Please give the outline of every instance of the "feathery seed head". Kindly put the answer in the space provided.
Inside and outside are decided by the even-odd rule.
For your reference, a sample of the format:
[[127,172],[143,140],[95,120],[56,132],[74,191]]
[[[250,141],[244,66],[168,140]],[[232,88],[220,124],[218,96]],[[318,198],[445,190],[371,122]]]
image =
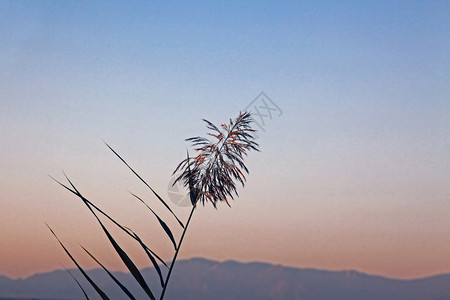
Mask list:
[[231,118],[229,124],[221,124],[222,131],[212,123],[207,120],[203,120],[210,131],[208,134],[216,139],[212,141],[202,137],[193,137],[186,140],[192,144],[193,148],[198,154],[194,157],[189,157],[189,154],[175,169],[174,174],[181,170],[181,174],[174,180],[174,184],[180,181],[190,190],[190,196],[193,206],[200,201],[204,204],[208,200],[216,207],[217,202],[224,201],[229,205],[227,197],[233,198],[233,194],[238,195],[236,187],[235,180],[239,181],[243,186],[246,179],[244,173],[248,174],[248,170],[244,163],[244,158],[250,150],[259,151],[259,146],[254,140],[253,132],[257,131],[251,128],[251,124],[253,120],[249,112],[240,113],[234,121]]

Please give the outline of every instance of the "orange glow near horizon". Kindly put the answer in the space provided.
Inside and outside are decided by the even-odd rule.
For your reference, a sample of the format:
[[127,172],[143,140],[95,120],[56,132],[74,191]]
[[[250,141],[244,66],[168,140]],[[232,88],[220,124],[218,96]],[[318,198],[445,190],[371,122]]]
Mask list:
[[[333,216],[314,220],[304,211],[303,217],[301,212],[302,206],[297,205],[298,213],[294,210],[289,213],[283,212],[282,208],[266,203],[255,209],[250,200],[237,199],[246,203],[235,203],[231,209],[224,206],[217,210],[207,207],[201,207],[195,214],[180,255],[180,259],[196,257],[202,257],[220,261],[233,260],[244,262],[264,262],[302,268],[314,268],[332,270],[355,270],[388,277],[410,279],[443,273],[448,271],[450,264],[443,261],[449,246],[436,232],[434,237],[423,231],[418,230],[420,226],[400,232],[391,231],[368,218],[364,221],[365,216],[358,217],[359,221]],[[75,267],[42,222],[32,230],[20,229],[10,236],[3,237],[2,242],[11,247],[3,247],[0,253],[2,274],[15,278],[25,277],[37,272],[49,271],[59,268],[63,265],[70,268]],[[86,210],[81,210],[79,216],[53,222],[52,226],[61,239],[87,269],[98,267],[79,247],[79,243],[86,246],[113,270],[124,270],[123,266],[104,235]],[[154,220],[143,211],[134,206],[135,213],[142,215],[133,222],[135,230],[148,238],[148,243],[165,259],[170,260],[173,250]],[[140,267],[148,267],[149,263],[134,243],[112,228],[125,248],[132,252]],[[150,234],[150,225],[159,234]],[[176,228],[175,222],[169,222],[172,228]],[[18,231],[21,236],[20,240],[15,237]],[[441,234],[446,235],[443,229]]]

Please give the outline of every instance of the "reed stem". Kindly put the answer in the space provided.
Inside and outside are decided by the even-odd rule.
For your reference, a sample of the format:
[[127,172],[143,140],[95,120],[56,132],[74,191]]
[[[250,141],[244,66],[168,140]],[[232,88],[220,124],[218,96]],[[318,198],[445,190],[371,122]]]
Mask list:
[[175,263],[182,243],[186,232],[187,230],[194,212],[196,205],[193,205],[193,206],[186,224],[185,226],[179,242],[177,246],[177,248],[171,263],[167,276],[164,282],[164,286],[161,295],[160,300],[163,300],[168,283]]

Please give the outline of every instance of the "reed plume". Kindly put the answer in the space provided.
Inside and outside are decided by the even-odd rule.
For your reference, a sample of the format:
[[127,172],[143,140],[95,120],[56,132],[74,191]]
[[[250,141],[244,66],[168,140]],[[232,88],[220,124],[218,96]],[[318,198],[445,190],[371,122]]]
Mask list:
[[208,120],[202,120],[207,124],[207,128],[211,131],[207,134],[215,139],[212,141],[203,137],[196,136],[185,140],[192,144],[193,148],[198,154],[194,157],[188,157],[181,162],[174,171],[174,175],[181,170],[181,173],[174,182],[175,185],[180,180],[190,191],[192,204],[195,205],[194,201],[200,201],[204,205],[205,201],[210,201],[216,207],[217,202],[225,201],[229,206],[227,199],[228,196],[234,199],[233,194],[238,195],[235,180],[239,181],[243,186],[246,179],[244,172],[248,174],[248,170],[244,163],[244,158],[250,150],[259,151],[259,146],[254,140],[254,134],[255,130],[251,128],[252,118],[249,112],[240,113],[234,121],[230,119],[229,124],[221,124],[221,130]]

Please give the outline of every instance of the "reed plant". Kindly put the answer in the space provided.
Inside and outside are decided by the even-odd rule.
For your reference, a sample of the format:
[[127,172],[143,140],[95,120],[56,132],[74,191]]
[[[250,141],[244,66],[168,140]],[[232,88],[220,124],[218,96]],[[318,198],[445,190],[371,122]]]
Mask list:
[[[105,218],[123,231],[142,248],[152,264],[158,276],[161,288],[158,299],[163,300],[175,264],[184,238],[194,213],[200,203],[204,205],[209,202],[216,208],[218,202],[223,202],[230,206],[229,199],[238,196],[237,182],[244,186],[246,179],[245,175],[250,172],[243,161],[250,150],[259,151],[259,146],[255,141],[255,131],[252,127],[253,120],[249,112],[239,113],[235,120],[230,119],[228,124],[222,124],[218,127],[207,120],[203,120],[209,130],[208,138],[196,136],[186,139],[191,145],[196,154],[191,157],[188,151],[185,159],[180,162],[173,173],[176,177],[174,183],[180,183],[187,188],[192,207],[187,220],[184,224],[173,211],[167,203],[112,147],[105,142],[106,145],[125,165],[154,195],[172,215],[176,220],[179,226],[177,232],[181,231],[180,239],[176,240],[172,231],[164,220],[139,196],[131,194],[145,205],[156,219],[175,249],[169,264],[148,247],[138,235],[131,229],[120,224],[83,195],[64,172],[67,185],[51,177],[63,187],[80,199],[96,219],[115,251],[138,284],[149,298],[153,300],[157,299],[155,291],[152,291],[137,266],[112,235],[100,217]],[[47,226],[65,252],[76,266],[84,277],[102,299],[110,299],[104,291],[94,282],[61,241],[50,226]],[[101,267],[129,299],[136,299],[126,286],[113,275],[93,254],[83,247],[84,251]],[[71,274],[87,300],[89,298],[81,283]]]

